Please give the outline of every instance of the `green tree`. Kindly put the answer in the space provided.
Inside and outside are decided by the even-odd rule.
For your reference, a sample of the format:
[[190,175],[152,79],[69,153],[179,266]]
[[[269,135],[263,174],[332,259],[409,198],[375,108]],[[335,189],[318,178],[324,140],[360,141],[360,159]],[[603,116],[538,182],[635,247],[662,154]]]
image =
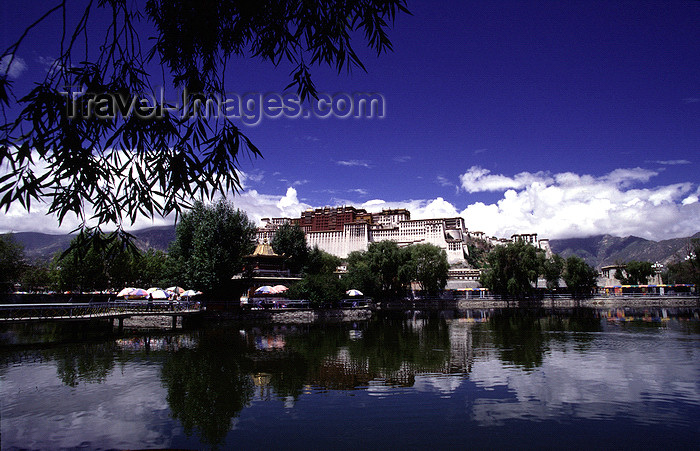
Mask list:
[[700,238],[692,238],[687,245],[685,258],[679,262],[669,264],[664,275],[664,282],[671,284],[694,284],[700,288]]
[[286,295],[292,299],[306,299],[310,301],[313,307],[318,307],[327,304],[331,304],[340,300],[344,297],[345,290],[345,286],[338,276],[333,274],[305,274],[302,280],[291,286]]
[[319,246],[315,246],[309,251],[306,265],[303,270],[304,274],[333,274],[343,261],[338,257],[322,250],[317,247]]
[[21,277],[21,283],[23,291],[41,291],[58,288],[58,273],[50,262],[40,261],[26,266]]
[[651,262],[633,260],[626,263],[624,272],[619,269],[616,270],[615,274],[615,278],[621,281],[622,285],[643,285],[647,284],[648,278],[654,275],[654,269]]
[[411,280],[410,261],[411,257],[409,248],[401,248],[393,240],[370,243],[367,252],[351,253],[348,258],[348,279],[353,288],[357,288],[367,295],[387,299],[393,299],[403,296]]
[[347,275],[345,276],[346,284],[349,289],[358,289],[366,295],[375,297],[380,293],[379,278],[377,274],[371,269],[370,264],[365,251],[353,251],[348,255],[347,262]]
[[250,221],[245,213],[234,208],[233,204],[225,200],[220,200],[214,204],[208,205],[198,201],[190,212],[184,214],[176,227],[176,237],[171,245],[169,253],[177,282],[190,288],[216,293],[227,285],[233,275],[242,271],[244,261],[243,257],[253,252],[256,229],[254,222]]
[[[71,2],[62,1],[47,10],[0,55],[0,59],[9,58],[5,71],[0,74],[0,106],[6,121],[0,133],[0,165],[13,168],[0,177],[0,209],[17,202],[29,209],[32,200],[45,199],[60,222],[70,213],[83,221],[90,210],[99,224],[115,225],[121,231],[123,222],[134,222],[137,214],[164,216],[185,211],[193,198],[213,199],[213,195],[240,190],[239,161],[246,151],[256,157],[262,154],[228,115],[209,122],[201,115],[171,114],[165,104],[150,101],[149,108],[141,114],[118,113],[108,120],[95,114],[87,116],[86,105],[98,101],[102,113],[114,113],[117,101],[129,104],[137,99],[160,99],[158,88],[164,85],[197,99],[227,98],[226,74],[234,73],[237,66],[230,61],[247,55],[276,66],[292,67],[290,88],[295,88],[302,101],[317,95],[310,73],[313,66],[328,66],[339,72],[364,67],[353,46],[359,39],[379,55],[392,49],[387,31],[399,13],[408,13],[404,0],[346,0],[329,4],[304,0],[279,1],[189,0],[180,1],[152,0],[145,2],[106,0],[86,3],[84,10],[76,10]],[[63,29],[43,29],[55,36],[56,48],[43,50],[57,57],[48,71],[28,93],[15,94],[7,74],[26,37],[41,29],[45,22],[62,17]],[[66,86],[88,91],[75,99],[65,94]],[[130,235],[118,233],[117,239],[130,239]]]
[[547,288],[550,290],[556,290],[559,286],[559,280],[561,277],[564,265],[564,259],[560,256],[558,254],[554,254],[550,259],[546,259],[543,264],[543,275],[547,283]]
[[410,259],[408,263],[411,279],[417,281],[422,292],[434,296],[439,294],[444,288],[447,282],[449,266],[446,253],[444,250],[432,244],[426,243],[420,243],[408,247],[410,254]]
[[299,299],[307,299],[311,301],[312,305],[317,306],[338,301],[344,297],[345,289],[345,284],[340,279],[335,271],[341,263],[340,258],[321,250],[316,246],[309,251],[306,265],[303,270],[303,277],[301,281],[291,286],[287,294],[290,298]]
[[73,239],[69,248],[64,254],[55,256],[53,266],[58,272],[58,284],[61,290],[86,291],[112,289],[134,284],[136,271],[134,263],[139,255],[138,249],[131,246],[124,247],[122,242],[110,235],[101,234],[96,237],[88,237],[82,233]]
[[483,268],[486,264],[488,252],[494,247],[482,239],[471,238],[467,244],[467,251],[466,261],[474,269]]
[[482,274],[482,284],[487,287],[495,294],[517,298],[527,297],[532,295],[544,262],[544,252],[525,242],[518,242],[500,246],[496,246],[487,257],[488,266]]
[[0,290],[4,288],[11,290],[13,283],[18,281],[22,273],[24,264],[24,250],[22,245],[10,234],[4,234],[0,236]]
[[284,255],[288,257],[288,265],[291,272],[295,274],[300,273],[302,268],[306,265],[309,254],[309,250],[304,232],[297,224],[293,225],[286,223],[278,228],[270,244],[275,252],[280,255]]
[[585,262],[582,258],[572,255],[566,259],[564,269],[562,276],[571,294],[577,297],[590,295],[597,285],[597,280],[598,274],[596,270]]
[[149,249],[143,253],[136,259],[134,263],[136,267],[137,281],[136,285],[143,287],[166,287],[176,283],[173,277],[169,262],[168,255],[161,250]]

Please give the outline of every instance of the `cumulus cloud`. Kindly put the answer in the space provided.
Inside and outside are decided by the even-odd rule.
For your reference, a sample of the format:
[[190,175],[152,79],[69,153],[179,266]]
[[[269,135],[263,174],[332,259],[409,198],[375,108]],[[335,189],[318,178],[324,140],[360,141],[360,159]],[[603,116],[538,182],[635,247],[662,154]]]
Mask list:
[[[242,191],[236,194],[229,192],[222,195],[217,195],[215,200],[224,197],[232,200],[235,207],[247,213],[250,219],[259,224],[264,217],[295,217],[311,206],[302,202],[298,199],[296,189],[290,186],[284,195],[268,194],[262,194],[249,186],[251,182],[260,182],[264,173],[261,171],[249,173],[241,172],[237,173],[242,186]],[[0,233],[32,231],[52,234],[69,233],[80,227],[83,221],[71,214],[66,215],[63,221],[60,225],[55,215],[49,215],[49,204],[41,199],[32,202],[30,210],[26,210],[19,202],[13,203],[7,211],[0,215]],[[126,221],[123,225],[130,230],[136,230],[149,227],[170,225],[174,224],[175,218],[174,213],[165,217],[158,216],[151,218],[139,214],[133,223]],[[47,164],[34,153],[35,164],[33,170],[36,175],[42,175],[47,169]],[[95,213],[88,206],[84,212],[87,226],[96,226],[98,222],[88,219]],[[6,162],[0,168],[0,178],[10,172],[10,165]],[[136,161],[126,167],[124,176],[130,171],[143,162]],[[103,230],[107,231],[115,229],[116,224],[102,224]]]
[[529,185],[535,182],[547,182],[551,181],[547,173],[543,172],[532,173],[524,172],[517,174],[513,177],[509,177],[498,174],[491,174],[490,170],[477,166],[472,166],[468,171],[460,176],[461,187],[466,191],[470,193],[490,191],[503,191],[507,189],[519,189]]
[[[543,172],[533,173],[524,172],[514,175],[492,174],[487,170],[473,165],[461,178],[464,189],[470,192],[502,190],[500,198],[490,202],[473,202],[467,205],[457,205],[442,197],[388,201],[378,198],[358,202],[357,197],[365,197],[368,193],[362,189],[344,191],[349,199],[333,199],[333,205],[352,205],[376,213],[384,209],[407,208],[413,219],[462,216],[470,230],[483,232],[490,236],[509,237],[515,233],[538,233],[541,238],[565,238],[607,234],[619,236],[633,235],[655,240],[694,235],[700,230],[700,186],[691,182],[654,186],[648,186],[658,172],[640,168],[621,169],[599,176],[569,172],[552,174]],[[240,194],[227,193],[228,198],[259,225],[264,217],[297,217],[306,209],[320,207],[300,200],[297,184],[288,183],[285,193],[261,192],[248,185],[258,177],[241,173],[241,180],[248,182]],[[0,233],[14,231],[39,231],[49,233],[63,233],[71,231],[81,223],[68,215],[60,229],[55,217],[46,215],[48,205],[34,202],[29,213],[18,204],[12,205],[8,212],[0,216]],[[174,223],[174,217],[152,219],[139,217],[131,229]]]
[[0,75],[7,73],[8,77],[12,79],[18,79],[27,68],[25,61],[21,58],[15,56],[14,59],[12,55],[7,55],[0,60]]
[[553,175],[521,173],[513,177],[502,175],[491,175],[488,170],[473,167],[461,177],[471,184],[472,191],[496,191],[495,186],[506,189],[501,199],[491,204],[477,202],[466,207],[461,213],[470,229],[501,237],[508,237],[515,233],[539,233],[542,237],[556,238],[579,237],[600,234],[611,234],[620,236],[635,235],[650,239],[660,239],[692,235],[700,229],[700,206],[696,201],[697,193],[693,194],[693,183],[682,183],[646,188],[632,188],[633,185],[646,183],[658,173],[640,168],[618,169],[600,177],[570,173],[562,173]]

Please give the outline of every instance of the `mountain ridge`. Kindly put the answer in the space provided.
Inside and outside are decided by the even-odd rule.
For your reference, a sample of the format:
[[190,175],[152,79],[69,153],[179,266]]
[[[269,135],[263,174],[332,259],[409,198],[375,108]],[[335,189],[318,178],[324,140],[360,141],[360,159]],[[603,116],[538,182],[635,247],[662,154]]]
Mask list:
[[610,235],[597,235],[584,238],[554,239],[550,240],[551,250],[565,258],[571,255],[576,255],[582,258],[589,264],[597,268],[604,266],[626,261],[635,260],[658,262],[665,265],[679,261],[685,258],[690,240],[694,238],[700,238],[700,231],[690,237],[686,237],[655,241],[633,236],[617,237]]
[[[550,239],[551,250],[565,258],[571,255],[577,255],[596,268],[607,265],[634,260],[658,262],[665,265],[682,260],[687,254],[687,246],[692,238],[700,238],[700,231],[693,236],[655,241],[634,236],[620,237],[609,235],[598,235],[582,238]],[[56,252],[62,252],[67,248],[75,235],[67,234],[59,234],[55,235],[36,232],[18,232],[12,234],[24,247],[25,256],[31,261],[50,260]],[[143,251],[150,249],[167,251],[169,245],[175,238],[175,226],[155,226],[130,232],[136,239],[136,245]]]
[[[51,260],[56,253],[65,251],[70,245],[71,240],[77,235],[73,234],[49,234],[37,232],[16,232],[8,234],[13,236],[19,243],[23,245],[25,257],[31,262],[46,261]],[[169,245],[175,238],[175,226],[156,226],[129,232],[136,238],[135,243],[138,248],[143,251],[151,249],[167,251]]]

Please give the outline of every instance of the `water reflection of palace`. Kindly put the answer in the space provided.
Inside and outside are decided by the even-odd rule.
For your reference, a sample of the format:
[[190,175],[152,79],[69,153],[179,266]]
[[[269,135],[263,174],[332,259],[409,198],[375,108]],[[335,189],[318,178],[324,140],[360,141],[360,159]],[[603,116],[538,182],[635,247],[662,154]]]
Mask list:
[[[416,375],[466,375],[471,372],[477,353],[484,353],[483,348],[475,353],[473,329],[488,320],[488,312],[476,311],[467,313],[466,317],[440,321],[432,319],[415,317],[407,318],[398,332],[400,338],[390,336],[374,341],[373,331],[355,328],[343,331],[341,336],[328,337],[328,341],[338,341],[339,345],[308,365],[303,383],[323,389],[354,389],[374,386],[412,387],[416,382]],[[299,353],[290,337],[299,334],[298,330],[274,328],[263,331],[259,329],[241,332],[250,350],[247,356],[257,362],[288,358]],[[254,384],[262,389],[271,380],[266,373],[255,373]],[[315,360],[310,356],[301,360]]]
[[192,336],[186,335],[174,335],[170,336],[141,336],[116,339],[115,343],[118,348],[122,350],[129,351],[176,351],[182,349],[193,349],[197,347],[197,342]]
[[380,387],[414,387],[431,383],[448,376],[450,385],[473,373],[477,362],[498,361],[514,367],[533,369],[542,366],[546,353],[565,337],[576,337],[584,348],[595,336],[586,332],[599,333],[604,323],[614,321],[633,321],[658,322],[660,327],[672,318],[681,318],[685,315],[697,320],[698,310],[660,309],[582,309],[558,313],[539,310],[516,314],[492,309],[461,311],[450,317],[431,317],[427,314],[412,314],[392,323],[369,322],[347,327],[296,328],[288,326],[242,331],[249,350],[245,357],[255,362],[255,386],[268,388],[260,392],[269,394],[269,389],[283,380],[289,386],[339,390],[368,389],[381,391]]

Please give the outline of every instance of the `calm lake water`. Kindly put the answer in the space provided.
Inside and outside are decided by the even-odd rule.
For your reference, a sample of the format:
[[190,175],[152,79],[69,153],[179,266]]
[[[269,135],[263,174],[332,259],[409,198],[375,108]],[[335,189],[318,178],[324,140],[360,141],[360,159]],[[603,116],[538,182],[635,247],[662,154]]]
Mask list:
[[1,449],[55,449],[66,448],[103,449],[165,448],[278,449],[520,448],[595,449],[700,449],[700,323],[697,310],[624,311],[583,309],[555,313],[551,311],[483,310],[466,312],[402,313],[369,321],[304,325],[275,325],[227,323],[178,334],[144,334],[56,346],[0,348]]

